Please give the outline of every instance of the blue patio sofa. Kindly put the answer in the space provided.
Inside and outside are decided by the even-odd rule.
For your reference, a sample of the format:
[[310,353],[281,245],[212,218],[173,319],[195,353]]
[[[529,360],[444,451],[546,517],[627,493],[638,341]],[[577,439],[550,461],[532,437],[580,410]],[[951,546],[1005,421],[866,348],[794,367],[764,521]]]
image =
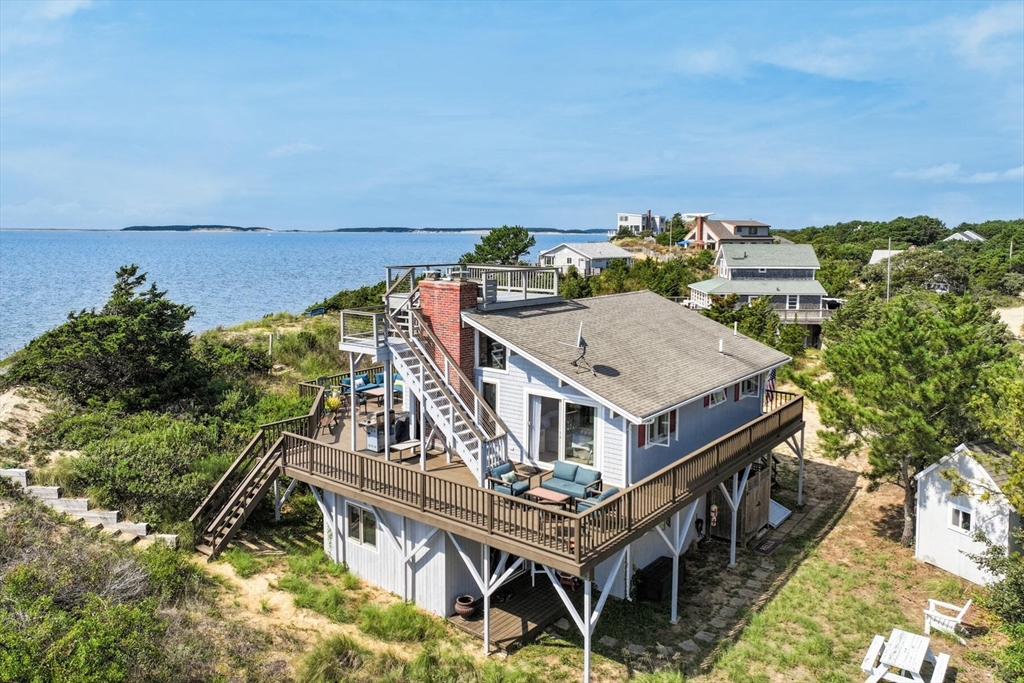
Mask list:
[[552,472],[542,474],[541,487],[550,490],[578,499],[587,499],[592,492],[600,489],[602,484],[600,472],[588,469],[575,464],[563,462],[555,462]]
[[488,473],[487,479],[491,484],[492,490],[509,495],[518,496],[530,489],[530,483],[529,479],[522,479],[515,473],[512,462],[505,462],[491,469]]
[[582,513],[589,509],[619,493],[619,489],[616,487],[609,487],[601,492],[599,495],[577,501],[576,506],[576,513]]

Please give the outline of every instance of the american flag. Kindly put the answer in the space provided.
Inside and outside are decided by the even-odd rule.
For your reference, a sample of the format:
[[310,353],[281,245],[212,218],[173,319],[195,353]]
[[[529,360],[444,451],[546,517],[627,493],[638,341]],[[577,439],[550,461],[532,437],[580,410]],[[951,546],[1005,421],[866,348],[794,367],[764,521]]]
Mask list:
[[766,386],[766,397],[768,401],[772,400],[774,396],[776,381],[776,369],[772,368],[769,373]]

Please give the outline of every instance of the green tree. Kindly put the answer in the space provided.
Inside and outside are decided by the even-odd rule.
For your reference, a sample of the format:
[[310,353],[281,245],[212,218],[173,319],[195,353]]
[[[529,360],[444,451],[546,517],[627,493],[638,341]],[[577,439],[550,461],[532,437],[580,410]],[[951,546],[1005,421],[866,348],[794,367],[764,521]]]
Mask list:
[[127,409],[143,409],[161,406],[189,396],[203,382],[190,348],[191,333],[185,333],[185,325],[194,314],[194,308],[168,301],[154,284],[142,291],[147,277],[135,264],[119,268],[110,298],[100,311],[93,309],[69,314],[68,322],[33,339],[12,361],[8,380],[52,387],[82,404],[92,400],[121,402]]
[[[1007,456],[1006,458],[991,458],[985,464],[1008,475],[1009,479],[1001,486],[1002,492],[1019,514],[1024,515],[1024,364],[1019,356],[1012,356],[987,368],[979,376],[981,389],[972,396],[970,406],[986,435],[993,439]],[[978,454],[979,458],[984,460],[989,456]]]
[[474,251],[464,254],[460,259],[460,263],[469,263],[511,265],[519,263],[521,257],[537,243],[525,227],[504,225],[500,228],[495,228],[481,238],[480,243],[476,245]]
[[882,307],[877,319],[825,348],[823,357],[831,378],[811,385],[810,395],[820,407],[823,430],[819,432],[826,456],[845,457],[866,447],[872,480],[894,479],[904,490],[904,524],[902,541],[906,546],[913,542],[917,473],[947,454],[955,445],[977,436],[976,424],[967,407],[983,370],[1008,356],[1005,328],[987,307],[965,298],[918,293],[898,297]]
[[570,265],[566,274],[559,280],[559,294],[566,299],[577,299],[592,297],[592,289],[590,280],[579,273],[578,269],[574,266]]

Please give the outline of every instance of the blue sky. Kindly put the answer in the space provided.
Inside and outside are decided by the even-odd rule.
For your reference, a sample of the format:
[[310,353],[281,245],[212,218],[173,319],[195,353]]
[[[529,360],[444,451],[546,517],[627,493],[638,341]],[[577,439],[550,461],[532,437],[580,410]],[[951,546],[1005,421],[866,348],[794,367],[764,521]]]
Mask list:
[[561,228],[614,228],[616,211],[715,212],[717,218],[754,218],[782,228],[929,213],[948,223],[1024,217],[1024,3],[618,3],[402,4],[175,2],[4,2],[0,3],[0,228],[119,228],[129,224],[218,223],[312,230],[361,226],[484,227],[506,223]]

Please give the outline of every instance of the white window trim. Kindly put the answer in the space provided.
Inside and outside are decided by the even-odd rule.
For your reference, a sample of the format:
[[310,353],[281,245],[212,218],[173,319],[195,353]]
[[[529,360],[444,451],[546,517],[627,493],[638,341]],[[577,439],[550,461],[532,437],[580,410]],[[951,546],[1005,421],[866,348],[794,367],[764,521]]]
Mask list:
[[[947,522],[948,528],[962,534],[970,536],[974,533],[974,528],[975,514],[973,510],[967,507],[953,503],[950,503],[948,507],[949,512],[947,516]],[[953,512],[959,512],[962,520],[962,514],[967,514],[970,518],[970,528],[965,530],[960,526],[953,523]]]
[[479,381],[478,391],[483,397],[483,384],[491,384],[495,386],[495,405],[493,409],[496,414],[499,414],[500,400],[501,402],[500,382],[496,380],[481,377]]
[[[741,387],[740,396],[741,400],[745,398],[755,398],[760,396],[761,376],[757,375],[746,379],[741,382]],[[749,382],[754,388],[751,390],[745,387]]]
[[[673,436],[670,429],[671,423],[670,411],[657,416],[652,423],[646,426],[647,431],[645,448],[654,447],[668,447]],[[653,429],[663,417],[665,421],[665,434],[655,439],[653,435]]]
[[502,345],[505,349],[505,367],[503,368],[480,366],[480,352],[483,345],[482,337],[487,336],[481,331],[477,329],[476,333],[474,349],[474,357],[475,369],[487,373],[497,373],[507,375],[511,365],[510,361],[513,354],[511,349],[503,343],[497,340],[493,340],[494,342]]
[[[593,408],[595,412],[594,421],[595,439],[594,444],[594,461],[592,465],[579,464],[580,467],[601,471],[604,440],[603,429],[599,429],[601,404],[582,396],[568,395],[553,390],[548,386],[530,384],[524,389],[523,396],[523,433],[524,439],[522,443],[526,445],[522,452],[523,461],[535,467],[546,470],[553,469],[555,462],[550,463],[532,459],[529,453],[531,439],[530,406],[530,396],[540,396],[559,400],[562,404],[559,410],[560,435],[564,433],[564,404],[568,402]],[[560,456],[558,462],[565,462]]]
[[728,396],[725,388],[721,388],[709,394],[709,403],[708,408],[713,408],[720,404],[727,402]]
[[[345,522],[345,537],[346,541],[350,541],[364,548],[370,549],[375,552],[379,549],[376,541],[372,544],[367,543],[360,538],[356,538],[350,535],[351,509],[358,509],[362,515],[368,514],[373,516],[375,521],[375,530],[378,537],[381,527],[381,523],[374,510],[368,507],[356,504],[350,501],[346,501]],[[360,535],[363,536],[363,525],[361,520],[360,525]]]

